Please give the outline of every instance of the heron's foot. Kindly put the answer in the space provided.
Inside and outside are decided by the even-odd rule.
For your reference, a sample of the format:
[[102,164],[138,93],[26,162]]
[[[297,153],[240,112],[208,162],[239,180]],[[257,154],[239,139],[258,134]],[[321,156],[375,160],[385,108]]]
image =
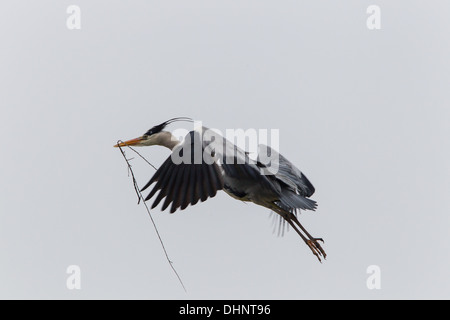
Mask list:
[[322,256],[325,260],[326,258],[326,254],[322,247],[321,246],[318,241],[322,241],[320,242],[324,243],[324,240],[321,238],[313,238],[311,239],[306,241],[307,244],[310,248],[315,256],[318,258],[319,262],[321,262],[321,258]]

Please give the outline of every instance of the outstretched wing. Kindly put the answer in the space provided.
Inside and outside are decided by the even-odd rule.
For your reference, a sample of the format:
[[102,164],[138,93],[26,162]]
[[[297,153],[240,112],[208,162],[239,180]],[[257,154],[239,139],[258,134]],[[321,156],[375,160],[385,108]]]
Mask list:
[[204,147],[199,133],[191,130],[185,138],[183,143],[174,148],[171,156],[169,156],[141,191],[147,189],[152,183],[157,182],[144,201],[146,201],[152,198],[159,189],[159,192],[151,207],[154,208],[165,198],[162,208],[163,212],[172,203],[170,211],[173,214],[179,207],[181,211],[186,208],[189,204],[194,205],[200,200],[202,202],[216,195],[217,191],[223,189],[223,177],[220,169],[212,155],[204,152]]

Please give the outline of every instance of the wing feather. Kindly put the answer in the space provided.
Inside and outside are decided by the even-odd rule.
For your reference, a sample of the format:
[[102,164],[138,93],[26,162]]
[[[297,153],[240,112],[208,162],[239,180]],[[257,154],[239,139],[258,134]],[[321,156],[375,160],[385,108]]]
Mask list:
[[214,159],[205,159],[208,155],[201,157],[201,163],[194,163],[194,154],[197,147],[201,146],[202,153],[204,149],[198,132],[192,131],[186,136],[184,143],[174,148],[174,152],[179,152],[179,156],[183,156],[183,151],[191,152],[188,158],[192,161],[187,161],[176,164],[173,160],[172,156],[169,156],[142,190],[146,190],[154,181],[156,184],[145,199],[146,201],[150,199],[159,191],[157,196],[151,207],[152,208],[156,207],[164,198],[165,199],[161,208],[163,211],[171,205],[170,212],[172,213],[179,209],[183,211],[189,204],[194,205],[200,200],[204,201],[216,195],[217,191],[223,189],[223,178],[220,169]]

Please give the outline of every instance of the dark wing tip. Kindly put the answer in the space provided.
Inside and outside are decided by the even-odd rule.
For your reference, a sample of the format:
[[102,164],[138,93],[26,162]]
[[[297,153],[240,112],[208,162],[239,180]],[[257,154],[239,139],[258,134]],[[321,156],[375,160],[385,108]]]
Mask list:
[[[175,164],[170,155],[143,189],[147,188],[153,182],[157,182],[150,193],[144,200],[148,200],[153,197],[158,190],[160,191],[152,205],[152,209],[155,207],[165,198],[162,207],[162,212],[171,205],[170,212],[172,213],[179,209],[184,210],[189,204],[194,205],[200,200],[202,202],[215,196],[218,190],[223,189],[223,179],[221,171],[214,159],[205,159],[203,154],[204,148],[200,149],[203,155],[202,159],[202,163],[195,163],[191,157],[196,151],[194,147],[194,143],[201,143],[198,136],[192,130],[186,137],[182,150],[186,151],[185,159],[190,159],[192,163],[185,163]],[[190,155],[186,154],[190,151]]]

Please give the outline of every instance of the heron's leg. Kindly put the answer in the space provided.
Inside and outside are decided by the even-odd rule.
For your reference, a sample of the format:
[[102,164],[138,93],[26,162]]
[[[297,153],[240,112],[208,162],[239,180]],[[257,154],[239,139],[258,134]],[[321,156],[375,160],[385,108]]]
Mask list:
[[305,233],[310,240],[321,241],[323,244],[324,242],[323,238],[316,238],[310,235],[302,225],[298,222],[298,224],[302,231],[305,232]]
[[307,241],[308,246],[313,247],[314,247],[314,249],[319,251],[320,252],[320,256],[321,254],[325,260],[326,258],[326,253],[319,243],[318,241],[324,241],[320,238],[312,238]]
[[317,240],[313,239],[307,239],[292,221],[292,220],[288,218],[284,218],[301,237],[303,240],[308,246],[316,257],[318,258],[319,262],[321,262],[321,260],[320,256],[322,256],[326,259],[326,255],[324,251],[321,247]]
[[321,241],[323,244],[324,240],[321,238],[316,238],[311,236],[308,232],[300,223],[296,217],[294,217],[293,220],[300,228],[306,235],[309,239],[308,241],[307,239],[307,243],[311,248],[311,244],[312,245],[320,252],[322,256],[326,259],[326,254],[324,250],[318,242],[319,241]]

